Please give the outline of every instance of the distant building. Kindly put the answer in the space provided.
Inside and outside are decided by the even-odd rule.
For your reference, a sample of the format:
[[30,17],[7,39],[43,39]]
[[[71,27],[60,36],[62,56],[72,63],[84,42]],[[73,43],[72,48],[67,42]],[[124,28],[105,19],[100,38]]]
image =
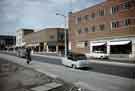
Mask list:
[[110,59],[117,60],[135,60],[135,0],[108,0],[96,5],[77,12],[69,14],[69,47],[72,51],[84,53],[90,56],[97,51],[108,55]]
[[15,36],[5,35],[0,35],[0,50],[4,50],[15,45],[16,43],[16,37]]
[[25,45],[24,36],[33,32],[35,31],[32,29],[20,29],[16,31],[16,47],[21,47]]
[[49,54],[49,52],[53,53],[51,52],[55,53],[64,51],[65,46],[64,45],[64,29],[62,28],[45,28],[47,29],[43,29],[39,31],[31,33],[31,34],[26,35],[24,41],[25,39],[26,45],[26,46],[32,48],[34,51],[39,52],[48,52]]

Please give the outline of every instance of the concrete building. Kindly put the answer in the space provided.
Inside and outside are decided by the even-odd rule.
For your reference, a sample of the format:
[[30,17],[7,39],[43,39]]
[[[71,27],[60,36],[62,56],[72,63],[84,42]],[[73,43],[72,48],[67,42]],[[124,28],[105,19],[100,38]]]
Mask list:
[[8,35],[0,35],[0,50],[4,50],[8,48],[13,47],[16,43],[16,37],[14,36],[9,35],[11,36]]
[[16,47],[21,47],[25,45],[24,36],[33,32],[35,31],[32,29],[20,29],[16,31]]
[[45,28],[47,29],[43,29],[39,31],[31,33],[31,34],[26,35],[24,39],[26,43],[27,48],[28,47],[31,47],[34,51],[39,52],[49,52],[47,53],[52,52],[50,53],[54,52],[53,53],[63,52],[64,50],[64,29],[62,28]]
[[108,0],[96,5],[77,12],[73,13],[69,15],[69,49],[70,47],[72,51],[84,53],[87,55],[90,55],[96,52],[96,51],[100,51],[109,56],[110,59],[117,60],[134,60],[135,62],[135,0]]

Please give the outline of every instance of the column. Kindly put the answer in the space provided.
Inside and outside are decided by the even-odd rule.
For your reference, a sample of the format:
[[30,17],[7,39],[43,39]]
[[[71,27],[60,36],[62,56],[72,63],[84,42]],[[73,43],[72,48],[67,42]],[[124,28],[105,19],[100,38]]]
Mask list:
[[49,51],[48,44],[46,47],[46,51],[48,54]]
[[58,45],[56,45],[56,52],[57,54],[59,50],[58,49]]

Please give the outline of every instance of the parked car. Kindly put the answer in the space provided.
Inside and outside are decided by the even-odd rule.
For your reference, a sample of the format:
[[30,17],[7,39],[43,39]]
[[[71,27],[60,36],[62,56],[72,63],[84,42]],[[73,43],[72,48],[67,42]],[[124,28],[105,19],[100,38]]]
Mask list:
[[16,55],[19,57],[26,58],[26,49],[24,48],[18,48],[16,52]]
[[68,56],[63,58],[62,60],[62,64],[66,66],[68,66],[74,68],[82,68],[90,66],[89,65],[89,63],[86,56],[84,54],[72,53],[68,53]]
[[95,52],[91,53],[91,57],[94,58],[98,58],[103,59],[108,58],[108,55],[102,51],[93,51]]

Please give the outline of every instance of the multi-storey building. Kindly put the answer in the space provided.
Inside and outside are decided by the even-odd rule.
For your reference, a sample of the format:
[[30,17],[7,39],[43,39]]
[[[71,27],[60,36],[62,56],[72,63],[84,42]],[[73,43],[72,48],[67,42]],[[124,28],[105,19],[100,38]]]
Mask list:
[[90,55],[97,51],[103,52],[104,53],[108,55],[110,59],[123,60],[135,60],[135,0],[108,0],[96,5],[77,12],[73,13],[69,15],[69,43],[71,47],[71,50],[77,52],[85,53],[86,55]]
[[51,52],[56,53],[65,51],[64,50],[64,28],[45,28],[47,29],[43,29],[36,32],[34,32],[30,34],[26,35],[24,39],[26,43],[26,46],[32,48],[34,51],[39,52]]
[[34,30],[32,29],[20,29],[16,31],[16,45],[17,47],[21,47],[25,45],[24,36],[30,33],[34,32]]

